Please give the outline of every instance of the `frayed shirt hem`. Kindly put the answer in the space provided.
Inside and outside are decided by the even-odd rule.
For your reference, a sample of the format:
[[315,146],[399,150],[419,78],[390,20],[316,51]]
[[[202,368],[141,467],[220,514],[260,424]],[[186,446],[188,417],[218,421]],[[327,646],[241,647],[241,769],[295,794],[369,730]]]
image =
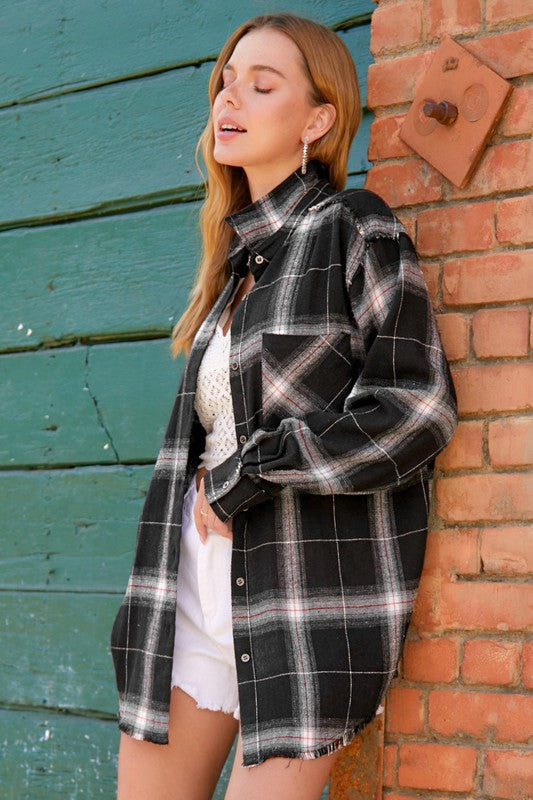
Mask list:
[[277,749],[274,753],[266,754],[258,759],[244,756],[241,766],[251,768],[260,764],[271,758],[278,757],[294,759],[309,760],[316,759],[334,752],[351,743],[355,737],[359,735],[365,727],[373,721],[377,716],[383,712],[384,707],[380,704],[374,712],[338,737],[334,739],[328,744],[314,749],[301,751]]

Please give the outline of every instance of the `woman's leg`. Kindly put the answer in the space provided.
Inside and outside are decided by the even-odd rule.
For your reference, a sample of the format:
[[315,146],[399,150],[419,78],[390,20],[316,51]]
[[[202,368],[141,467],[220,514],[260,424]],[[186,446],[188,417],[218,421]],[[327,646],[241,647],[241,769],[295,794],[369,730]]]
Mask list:
[[319,800],[338,752],[310,760],[281,758],[271,758],[256,766],[250,767],[242,767],[242,741],[239,733],[232,771],[224,800]]
[[231,714],[197,708],[195,700],[179,688],[172,688],[171,695],[169,729],[169,745],[158,745],[150,742],[135,740],[122,732],[119,751],[117,800],[210,800],[238,729],[238,722]]

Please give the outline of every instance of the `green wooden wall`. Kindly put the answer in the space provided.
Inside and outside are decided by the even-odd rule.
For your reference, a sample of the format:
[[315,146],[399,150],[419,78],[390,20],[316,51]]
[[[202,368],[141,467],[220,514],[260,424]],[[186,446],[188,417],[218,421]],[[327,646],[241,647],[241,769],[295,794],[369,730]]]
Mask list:
[[[197,254],[198,177],[192,155],[207,112],[206,87],[213,60],[230,31],[253,14],[289,9],[334,26],[347,44],[356,63],[365,97],[372,0],[313,0],[297,2],[154,0],[74,0],[68,4],[60,0],[4,0],[0,9],[0,333],[0,485],[1,565],[0,796],[5,800],[114,797],[118,732],[115,721],[116,699],[108,637],[129,573],[138,517],[183,364],[169,357],[169,333],[187,301]],[[367,112],[350,157],[350,185],[361,185],[364,179],[370,116]],[[223,797],[223,777],[215,797]]]

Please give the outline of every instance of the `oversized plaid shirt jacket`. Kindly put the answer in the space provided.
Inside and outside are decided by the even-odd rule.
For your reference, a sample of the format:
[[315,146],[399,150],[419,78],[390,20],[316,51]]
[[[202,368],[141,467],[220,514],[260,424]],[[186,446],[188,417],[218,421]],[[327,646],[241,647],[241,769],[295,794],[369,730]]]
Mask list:
[[135,559],[128,586],[113,627],[111,642],[119,695],[119,727],[134,738],[167,744],[182,506],[185,488],[197,469],[206,436],[194,409],[196,378],[203,353],[240,278],[251,268],[256,284],[237,307],[231,322],[230,381],[238,446],[234,453],[204,476],[207,501],[221,520],[233,519],[232,612],[239,695],[244,766],[255,765],[272,756],[315,758],[348,743],[375,715],[396,672],[417,591],[426,545],[430,482],[435,455],[449,442],[457,423],[455,394],[425,285],[410,238],[386,204],[373,193],[355,188],[335,193],[323,165],[312,161],[305,176],[298,169],[267,195],[226,219],[236,233],[229,254],[228,281],[197,333],[187,360],[139,523]]

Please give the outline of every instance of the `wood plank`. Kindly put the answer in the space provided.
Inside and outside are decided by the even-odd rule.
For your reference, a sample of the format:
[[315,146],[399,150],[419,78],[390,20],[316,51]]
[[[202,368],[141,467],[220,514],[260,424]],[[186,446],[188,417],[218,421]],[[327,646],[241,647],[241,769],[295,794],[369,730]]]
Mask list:
[[[0,206],[0,227],[47,221],[167,202],[182,196],[185,189],[191,190],[200,183],[194,161],[195,144],[207,117],[206,88],[211,65],[205,64],[199,68],[190,67],[103,86],[95,90],[81,91],[39,102],[5,108],[0,115],[0,136],[3,142],[4,156],[2,197],[7,199]],[[354,57],[369,61],[368,43],[369,27],[364,25],[342,34]],[[368,141],[359,135],[354,144],[353,164],[358,164],[365,158]],[[366,67],[360,71],[362,79],[366,74]]]
[[348,179],[345,187],[350,186],[349,179],[353,174],[365,174],[371,166],[367,156],[370,134],[370,126],[373,120],[373,114],[365,110],[360,126],[349,154],[348,165]]
[[117,705],[113,667],[109,647],[111,627],[120,603],[120,596],[79,593],[30,592],[16,592],[2,591],[0,595],[0,626],[2,646],[0,657],[2,680],[0,684],[0,705],[47,707],[115,714]]
[[[141,74],[172,67],[178,64],[215,56],[229,34],[239,25],[254,15],[270,11],[278,4],[266,3],[262,0],[242,0],[228,4],[217,4],[207,0],[199,0],[194,3],[176,3],[169,0],[156,0],[149,4],[141,0],[130,0],[126,15],[121,4],[107,3],[96,6],[89,2],[78,3],[65,14],[64,3],[59,0],[48,0],[46,14],[42,14],[38,0],[12,0],[3,4],[0,104],[22,101],[73,87],[77,88],[121,78],[126,75]],[[371,0],[290,0],[281,4],[280,8],[308,16],[329,25],[335,25],[344,20],[371,14],[375,6]]]
[[368,67],[373,62],[373,58],[370,52],[370,39],[371,31],[370,24],[350,28],[346,31],[338,32],[341,38],[347,46],[356,67],[360,90],[362,105],[366,107],[367,91],[367,79]]
[[58,470],[0,471],[0,487],[2,526],[2,546],[0,556],[0,589],[23,589],[123,593],[131,566],[137,526],[153,467],[149,465],[141,467],[110,466]]
[[5,231],[0,238],[0,349],[5,350],[79,339],[159,333],[166,336],[186,306],[199,252],[199,235],[197,231],[198,203],[180,203],[138,212],[79,220],[70,224],[49,225]]
[[39,465],[70,465],[153,461],[160,447],[181,374],[183,359],[171,360],[169,353],[169,339],[163,339],[90,347],[78,347],[5,355],[0,358],[0,382],[3,413],[0,419],[0,463],[12,468]]
[[103,86],[94,90],[80,91],[41,102],[6,108],[0,114],[0,134],[4,147],[3,187],[0,220],[2,224],[29,219],[42,221],[72,214],[102,212],[127,207],[128,203],[162,202],[178,195],[178,187],[197,185],[199,181],[194,159],[195,144],[207,117],[206,85],[210,69],[205,65],[200,68],[191,67]]
[[2,800],[59,800],[69,798],[112,798],[115,793],[119,731],[115,722],[40,711],[1,709],[0,714],[0,740],[2,747],[2,755],[0,759],[0,785],[2,789]]
[[[142,211],[85,219],[62,225],[48,225],[4,231],[0,240],[0,350],[22,349],[55,342],[108,337],[168,334],[185,307],[196,267],[200,244],[197,223],[199,203],[180,203]],[[365,143],[352,149],[349,167],[352,173],[364,171],[368,165],[366,153],[371,115],[366,113],[357,137]]]

